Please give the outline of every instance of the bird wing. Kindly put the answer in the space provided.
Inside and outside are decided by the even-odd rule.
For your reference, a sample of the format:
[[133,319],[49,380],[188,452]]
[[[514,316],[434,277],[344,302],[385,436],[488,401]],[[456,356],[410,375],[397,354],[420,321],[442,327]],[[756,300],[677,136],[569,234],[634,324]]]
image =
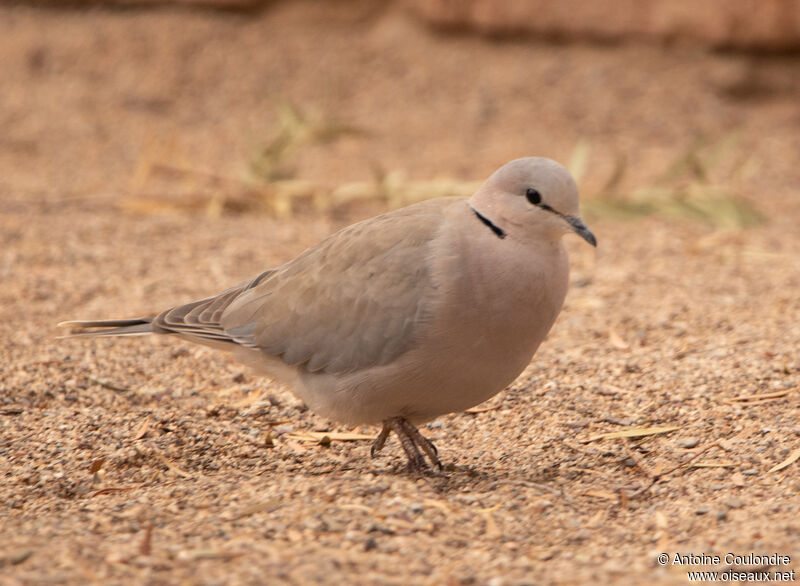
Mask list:
[[[275,268],[262,273],[253,279],[240,284],[214,296],[171,308],[148,320],[151,331],[155,333],[168,333],[179,334],[194,339],[199,342],[222,343],[222,348],[227,343],[239,343],[236,339],[227,333],[220,324],[221,316],[230,303],[245,292],[253,288],[276,271]],[[96,322],[100,325],[115,325],[111,322]]]
[[422,324],[429,320],[431,304],[438,289],[432,277],[433,251],[449,206],[464,198],[447,198],[427,201],[355,224],[336,233],[282,266],[267,271],[217,295],[170,308],[157,315],[139,318],[63,322],[74,330],[66,337],[143,335],[151,333],[179,335],[191,341],[235,353],[238,360],[279,377],[284,365],[308,372],[342,374],[387,364],[417,345]]
[[428,301],[434,289],[430,273],[431,248],[442,221],[445,208],[455,202],[454,197],[420,203],[355,224],[333,235],[281,267],[266,275],[255,285],[239,292],[226,306],[218,322],[222,332],[240,344],[259,349],[267,354],[280,357],[285,363],[313,372],[344,373],[387,363],[414,346],[419,325],[427,318]]

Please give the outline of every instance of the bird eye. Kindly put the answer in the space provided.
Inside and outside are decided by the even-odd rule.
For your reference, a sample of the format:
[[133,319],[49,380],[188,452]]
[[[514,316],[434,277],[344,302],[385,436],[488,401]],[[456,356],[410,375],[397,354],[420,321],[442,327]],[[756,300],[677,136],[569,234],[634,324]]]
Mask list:
[[529,187],[526,191],[526,197],[529,202],[533,205],[537,205],[541,203],[542,199],[541,195],[537,190]]

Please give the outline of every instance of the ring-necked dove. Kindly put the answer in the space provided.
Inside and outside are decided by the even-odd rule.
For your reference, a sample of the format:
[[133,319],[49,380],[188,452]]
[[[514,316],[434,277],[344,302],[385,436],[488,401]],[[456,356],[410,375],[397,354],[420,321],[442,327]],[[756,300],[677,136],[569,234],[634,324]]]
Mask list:
[[521,158],[502,166],[470,197],[449,197],[425,201],[351,225],[320,242],[289,262],[215,296],[169,309],[151,318],[64,322],[78,329],[74,336],[121,336],[147,334],[176,334],[188,340],[232,351],[235,358],[285,383],[316,413],[347,424],[383,424],[383,428],[372,446],[373,454],[381,449],[391,431],[397,433],[412,469],[426,468],[423,452],[435,466],[441,467],[435,447],[414,426],[441,415],[464,410],[487,400],[511,383],[525,369],[559,313],[567,291],[569,266],[561,236],[573,231],[595,247],[596,239],[580,218],[577,186],[567,169],[546,158]]

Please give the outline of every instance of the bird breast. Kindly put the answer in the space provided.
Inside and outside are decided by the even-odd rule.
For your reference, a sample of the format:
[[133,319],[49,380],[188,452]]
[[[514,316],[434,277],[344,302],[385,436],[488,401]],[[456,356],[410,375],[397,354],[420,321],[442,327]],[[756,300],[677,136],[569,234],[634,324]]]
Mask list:
[[434,268],[434,279],[438,280],[439,297],[435,302],[438,306],[431,314],[439,317],[431,324],[432,334],[452,340],[470,340],[469,345],[484,356],[482,363],[494,357],[498,363],[514,362],[515,376],[525,367],[552,326],[562,306],[566,294],[568,278],[567,254],[560,241],[534,244],[519,242],[510,237],[501,240],[487,229],[474,234],[453,234],[451,242],[442,244],[458,253],[440,255],[438,262],[442,265]]

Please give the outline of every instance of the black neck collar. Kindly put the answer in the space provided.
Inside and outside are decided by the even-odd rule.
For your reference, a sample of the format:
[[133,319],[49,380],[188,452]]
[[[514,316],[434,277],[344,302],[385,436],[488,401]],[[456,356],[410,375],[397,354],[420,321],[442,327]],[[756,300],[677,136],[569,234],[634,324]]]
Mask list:
[[498,238],[503,239],[507,236],[506,232],[499,227],[495,225],[492,221],[483,215],[473,208],[471,208],[474,213],[479,220],[485,225],[491,229],[491,230]]

